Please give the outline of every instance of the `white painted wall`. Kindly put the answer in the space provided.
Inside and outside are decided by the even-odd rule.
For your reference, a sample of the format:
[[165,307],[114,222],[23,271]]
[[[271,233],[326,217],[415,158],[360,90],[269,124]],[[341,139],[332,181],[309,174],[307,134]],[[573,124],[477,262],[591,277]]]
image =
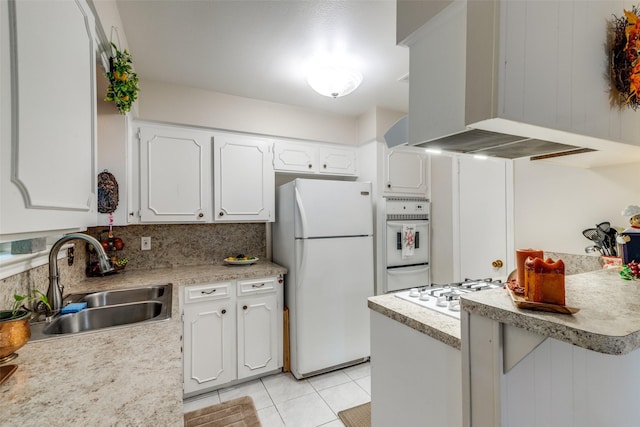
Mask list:
[[517,159],[514,164],[515,218],[515,247],[537,247],[549,251],[577,254],[584,254],[584,248],[592,243],[582,235],[582,230],[593,227],[603,221],[610,221],[613,226],[627,227],[628,219],[620,215],[624,207],[630,204],[640,205],[640,163],[586,169],[565,167],[526,159]]
[[140,91],[138,115],[140,119],[260,134],[353,145],[357,144],[357,119],[353,117],[314,111],[298,107],[246,98],[188,87],[153,81],[145,80],[140,82]]

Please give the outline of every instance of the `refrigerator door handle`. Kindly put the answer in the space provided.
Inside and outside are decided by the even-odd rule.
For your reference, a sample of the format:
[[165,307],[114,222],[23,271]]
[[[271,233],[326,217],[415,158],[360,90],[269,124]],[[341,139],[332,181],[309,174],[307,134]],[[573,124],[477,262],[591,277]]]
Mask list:
[[307,235],[307,219],[300,193],[298,188],[294,187],[295,193],[295,198],[297,209],[300,215],[301,221],[301,237],[306,239]]
[[304,280],[304,267],[306,264],[306,255],[305,246],[308,240],[304,239],[300,239],[300,262],[298,266],[298,279],[296,280],[297,284],[297,288],[301,287]]

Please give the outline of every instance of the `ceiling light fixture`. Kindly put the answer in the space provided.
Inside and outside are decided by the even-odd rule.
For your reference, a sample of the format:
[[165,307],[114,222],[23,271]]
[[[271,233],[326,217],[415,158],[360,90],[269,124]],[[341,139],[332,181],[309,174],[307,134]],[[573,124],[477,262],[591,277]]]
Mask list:
[[359,87],[362,81],[362,74],[356,71],[338,67],[319,67],[310,72],[307,79],[309,85],[317,92],[325,96],[335,98],[344,96],[349,94]]

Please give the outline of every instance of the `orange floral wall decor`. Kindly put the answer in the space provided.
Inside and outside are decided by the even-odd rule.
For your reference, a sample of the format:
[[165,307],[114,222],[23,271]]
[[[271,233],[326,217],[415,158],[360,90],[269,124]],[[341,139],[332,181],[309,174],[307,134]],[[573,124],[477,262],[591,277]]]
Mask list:
[[624,9],[624,16],[618,17],[614,17],[613,26],[613,35],[611,47],[611,76],[614,94],[616,99],[620,105],[625,105],[635,110],[640,106],[640,10],[636,5],[629,11]]

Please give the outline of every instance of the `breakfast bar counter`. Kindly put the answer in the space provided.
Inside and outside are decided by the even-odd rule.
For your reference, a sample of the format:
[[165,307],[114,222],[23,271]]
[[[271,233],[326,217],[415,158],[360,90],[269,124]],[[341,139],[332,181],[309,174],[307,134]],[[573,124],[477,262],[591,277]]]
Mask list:
[[1,411],[0,426],[22,425],[27,426],[113,425],[126,426],[180,426],[183,421],[183,374],[181,344],[182,329],[179,308],[179,291],[181,286],[238,279],[267,277],[286,273],[286,269],[275,264],[261,261],[251,266],[237,266],[213,265],[130,271],[121,274],[87,279],[70,289],[65,289],[65,293],[108,290],[169,283],[173,283],[172,314],[170,319],[64,336],[29,342],[18,351],[19,357],[11,363],[19,365],[17,371],[0,387]]
[[466,426],[501,426],[538,427],[575,425],[586,426],[640,426],[640,412],[636,399],[640,392],[640,308],[640,282],[623,280],[616,270],[603,270],[565,277],[566,305],[580,310],[571,315],[516,308],[506,288],[464,295],[461,299],[461,334],[463,397],[463,417]]
[[538,334],[601,353],[616,355],[628,354],[640,347],[640,282],[623,280],[616,270],[602,270],[565,277],[566,305],[581,310],[573,315],[559,314],[516,308],[506,288],[475,293],[465,294],[461,299],[462,310]]

